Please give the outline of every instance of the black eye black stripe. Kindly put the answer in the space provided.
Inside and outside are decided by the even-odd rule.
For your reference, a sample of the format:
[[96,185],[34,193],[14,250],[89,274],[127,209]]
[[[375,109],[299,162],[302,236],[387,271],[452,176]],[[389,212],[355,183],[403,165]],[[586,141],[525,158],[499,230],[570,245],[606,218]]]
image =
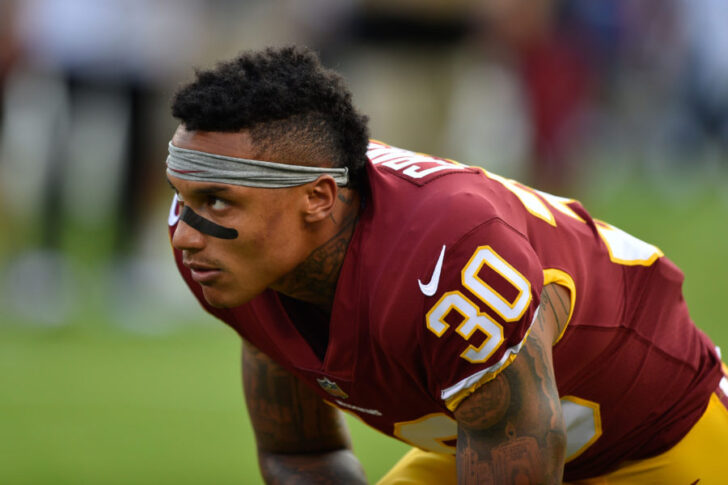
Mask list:
[[184,207],[180,215],[180,219],[195,229],[202,233],[215,237],[223,239],[234,239],[238,237],[238,232],[234,229],[221,226],[197,214],[187,206]]

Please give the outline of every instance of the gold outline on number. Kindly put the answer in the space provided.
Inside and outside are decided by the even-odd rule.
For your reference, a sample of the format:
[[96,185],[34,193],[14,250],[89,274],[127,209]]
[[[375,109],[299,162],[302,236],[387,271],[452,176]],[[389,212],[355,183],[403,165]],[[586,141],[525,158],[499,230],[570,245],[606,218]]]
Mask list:
[[444,293],[438,301],[431,308],[426,315],[426,325],[429,330],[439,338],[451,327],[444,319],[449,313],[451,309],[455,309],[466,320],[468,315],[464,315],[452,302],[448,307],[436,321],[444,326],[440,332],[436,331],[430,324],[432,313],[439,308],[443,301],[453,295],[459,295],[465,298],[460,291],[455,290]]
[[[603,241],[607,249],[611,261],[617,264],[627,266],[651,266],[658,259],[665,255],[658,247],[646,242],[619,228],[601,220],[594,219],[595,224],[601,240]],[[614,256],[612,248],[607,236],[601,231],[619,231],[639,241],[647,246],[652,247],[655,252],[647,259],[643,259],[625,260]]]
[[[457,422],[445,413],[430,413],[414,420],[398,422],[394,423],[393,431],[393,435],[402,441],[421,449],[426,449],[419,445],[402,436],[401,431],[402,428],[409,425],[415,425],[437,416],[441,416],[450,420],[454,423],[457,430]],[[452,449],[453,455],[456,451],[456,447],[446,444],[445,441],[457,439],[457,434],[440,438],[433,437],[432,440],[438,443],[448,449]],[[432,450],[427,448],[427,451],[435,452]]]
[[[461,271],[461,284],[470,291],[495,312],[506,322],[512,322],[521,319],[528,308],[532,298],[530,281],[525,277],[509,263],[502,258],[490,245],[478,246],[468,262]],[[510,310],[514,310],[525,292],[527,296],[523,309],[514,317],[508,318],[498,309],[494,307],[491,303],[485,300],[483,295],[469,284],[466,280],[466,273],[468,269],[482,251],[488,251],[502,263],[509,268],[526,283],[527,287],[524,291],[510,278],[505,275],[486,260],[485,256],[471,276],[476,282],[482,285],[491,293],[506,305]],[[507,300],[498,292],[479,277],[478,274],[485,263],[490,268],[501,276],[518,290],[518,294],[512,303]]]
[[[482,168],[478,167],[484,172],[487,177],[498,182],[518,198],[524,208],[534,216],[546,222],[552,226],[556,227],[557,225],[555,217],[552,211],[547,207],[551,204],[546,203],[530,188],[514,180],[506,178],[488,171]],[[545,213],[537,212],[542,209]],[[538,209],[531,208],[537,206]]]
[[[460,354],[460,357],[473,364],[486,362],[495,352],[504,340],[503,335],[503,327],[486,313],[481,313],[477,305],[468,299],[465,295],[461,295],[468,304],[470,304],[475,311],[475,317],[465,315],[465,318],[455,330],[467,343],[476,331],[480,330],[486,337],[478,348],[470,343],[467,348]],[[471,352],[481,352],[485,345],[497,336],[487,331],[479,325],[475,324],[469,335],[466,335],[462,328],[467,322],[476,317],[484,317],[498,328],[500,332],[499,342],[485,357],[474,360],[465,355]]]
[[574,396],[569,395],[560,397],[560,400],[566,400],[591,409],[594,422],[594,435],[574,453],[565,458],[565,462],[569,462],[575,459],[586,451],[602,434],[602,425],[601,420],[600,405],[596,402]]

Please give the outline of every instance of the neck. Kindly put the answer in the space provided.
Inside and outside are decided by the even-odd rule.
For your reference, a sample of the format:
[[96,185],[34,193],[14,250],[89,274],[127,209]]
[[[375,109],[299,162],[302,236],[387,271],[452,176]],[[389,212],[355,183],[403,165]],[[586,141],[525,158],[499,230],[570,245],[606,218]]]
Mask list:
[[308,257],[290,273],[280,280],[274,289],[290,297],[314,304],[330,315],[332,309],[337,282],[350,240],[353,235],[358,219],[360,204],[360,198],[357,192],[347,189],[341,189],[337,195],[338,199],[333,211],[326,222],[328,228],[327,233],[328,237],[310,253]]

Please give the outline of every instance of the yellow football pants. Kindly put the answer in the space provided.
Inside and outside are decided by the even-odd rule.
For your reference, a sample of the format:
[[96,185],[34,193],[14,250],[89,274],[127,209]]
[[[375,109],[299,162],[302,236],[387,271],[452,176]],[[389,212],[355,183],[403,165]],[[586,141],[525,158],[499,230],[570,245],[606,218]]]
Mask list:
[[[648,459],[625,463],[613,472],[602,476],[576,482],[568,482],[573,485],[623,485],[632,484],[721,485],[728,484],[728,409],[722,403],[717,394],[713,394],[703,415],[683,439],[671,449],[662,454]],[[456,468],[454,456],[427,452],[414,448],[407,453],[378,483],[378,485],[420,485],[424,484],[443,485],[456,485]]]

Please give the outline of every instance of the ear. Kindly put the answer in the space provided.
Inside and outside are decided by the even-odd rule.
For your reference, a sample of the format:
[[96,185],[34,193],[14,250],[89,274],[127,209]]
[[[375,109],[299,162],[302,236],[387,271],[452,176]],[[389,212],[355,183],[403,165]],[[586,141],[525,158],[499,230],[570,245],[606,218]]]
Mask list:
[[337,198],[338,191],[338,187],[334,179],[329,175],[323,175],[311,184],[306,193],[306,200],[304,212],[304,220],[308,223],[314,223],[325,219],[331,214]]

